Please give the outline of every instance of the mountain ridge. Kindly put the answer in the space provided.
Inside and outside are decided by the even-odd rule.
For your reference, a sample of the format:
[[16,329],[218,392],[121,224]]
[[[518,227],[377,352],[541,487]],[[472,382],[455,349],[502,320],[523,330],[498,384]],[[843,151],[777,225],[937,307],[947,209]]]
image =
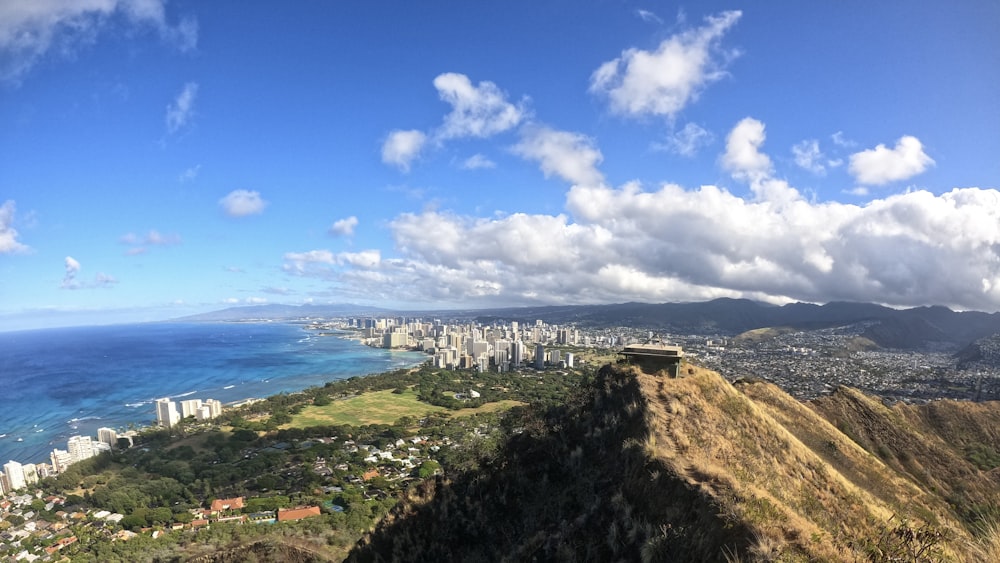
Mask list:
[[821,403],[801,403],[770,383],[755,381],[727,382],[715,372],[685,365],[685,377],[673,379],[643,373],[633,368],[609,365],[601,370],[592,388],[562,409],[521,417],[498,455],[477,470],[421,484],[409,491],[398,507],[355,547],[348,561],[410,560],[711,561],[890,561],[887,557],[922,550],[926,560],[984,561],[1000,556],[1000,534],[981,534],[977,526],[982,520],[999,517],[1000,469],[975,465],[967,449],[974,444],[996,453],[1000,419],[1000,403],[979,403],[973,408],[957,401],[891,408],[853,389],[842,388]]

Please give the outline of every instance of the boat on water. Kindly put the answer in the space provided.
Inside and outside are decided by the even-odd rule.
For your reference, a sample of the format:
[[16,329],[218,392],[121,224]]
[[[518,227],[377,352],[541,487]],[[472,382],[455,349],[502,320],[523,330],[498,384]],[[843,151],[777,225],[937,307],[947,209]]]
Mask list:
[[7,436],[7,434],[0,434],[0,439],[6,438]]
[[229,385],[222,388],[226,390],[231,389],[235,387],[235,385]]
[[18,442],[22,442],[25,440],[21,437],[19,437],[15,440]]

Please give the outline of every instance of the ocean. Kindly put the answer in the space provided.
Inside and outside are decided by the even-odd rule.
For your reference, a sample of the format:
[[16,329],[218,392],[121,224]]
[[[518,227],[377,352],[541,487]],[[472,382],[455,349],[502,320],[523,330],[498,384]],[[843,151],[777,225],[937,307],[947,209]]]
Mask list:
[[98,427],[122,428],[155,424],[155,398],[216,399],[226,403],[296,391],[352,376],[378,373],[418,364],[427,357],[415,352],[397,352],[367,347],[354,340],[336,336],[323,336],[298,324],[274,323],[159,323],[51,329],[0,333],[0,465],[8,460],[30,463],[46,462],[52,448],[66,449],[66,439],[76,434],[96,436]]

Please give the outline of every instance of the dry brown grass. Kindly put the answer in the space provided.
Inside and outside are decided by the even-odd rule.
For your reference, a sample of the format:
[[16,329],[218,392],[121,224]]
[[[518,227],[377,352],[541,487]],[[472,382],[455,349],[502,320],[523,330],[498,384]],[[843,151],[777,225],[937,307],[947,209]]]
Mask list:
[[[756,534],[746,556],[755,561],[790,560],[840,561],[847,557],[857,539],[870,535],[872,522],[887,522],[895,515],[923,524],[920,515],[939,514],[934,523],[956,538],[967,537],[939,499],[927,493],[851,440],[816,412],[768,383],[752,383],[734,387],[717,374],[694,366],[692,375],[674,380],[637,373],[636,377],[649,401],[647,417],[651,431],[645,450],[669,465],[672,470],[718,502],[728,519],[748,525]],[[879,413],[900,425],[902,416]],[[946,552],[957,557],[955,549],[947,548]]]

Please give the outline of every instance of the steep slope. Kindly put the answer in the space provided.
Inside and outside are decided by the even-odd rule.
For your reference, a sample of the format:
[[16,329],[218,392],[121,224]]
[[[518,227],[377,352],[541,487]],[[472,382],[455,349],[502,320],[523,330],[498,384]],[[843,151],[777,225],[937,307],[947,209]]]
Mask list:
[[[602,370],[593,389],[558,412],[528,414],[512,422],[511,435],[499,455],[481,470],[418,486],[351,554],[351,561],[408,560],[518,561],[529,560],[590,561],[716,561],[730,559],[757,561],[878,561],[921,548],[924,560],[982,560],[975,539],[959,517],[969,506],[990,506],[1000,492],[995,474],[964,461],[959,436],[971,443],[996,447],[996,428],[966,432],[965,425],[991,424],[1000,413],[994,405],[980,409],[888,407],[855,391],[845,389],[815,406],[800,403],[773,385],[759,382],[728,383],[716,373],[686,365],[684,378],[670,379],[609,365]],[[901,460],[908,447],[911,461]],[[948,504],[960,500],[957,512]]]

